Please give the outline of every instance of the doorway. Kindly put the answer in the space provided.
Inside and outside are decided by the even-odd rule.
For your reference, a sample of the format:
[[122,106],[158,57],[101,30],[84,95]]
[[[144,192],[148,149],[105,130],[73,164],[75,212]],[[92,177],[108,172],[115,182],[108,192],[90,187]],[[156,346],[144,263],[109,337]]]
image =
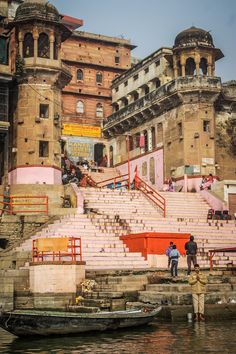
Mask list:
[[102,162],[103,158],[103,154],[104,144],[100,143],[98,143],[94,145],[94,162],[99,166]]

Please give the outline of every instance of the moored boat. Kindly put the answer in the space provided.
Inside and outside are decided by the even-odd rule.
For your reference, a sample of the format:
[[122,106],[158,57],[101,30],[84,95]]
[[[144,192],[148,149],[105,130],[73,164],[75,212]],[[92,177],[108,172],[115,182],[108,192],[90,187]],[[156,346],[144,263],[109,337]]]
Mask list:
[[144,311],[146,310],[132,310],[108,312],[88,313],[59,312],[53,311],[18,310],[6,312],[2,311],[0,315],[0,327],[9,332],[19,337],[34,336],[67,335],[75,334],[92,331],[99,331],[112,330],[122,328],[139,326],[150,323],[154,317],[157,316],[161,309],[161,306],[149,312]]

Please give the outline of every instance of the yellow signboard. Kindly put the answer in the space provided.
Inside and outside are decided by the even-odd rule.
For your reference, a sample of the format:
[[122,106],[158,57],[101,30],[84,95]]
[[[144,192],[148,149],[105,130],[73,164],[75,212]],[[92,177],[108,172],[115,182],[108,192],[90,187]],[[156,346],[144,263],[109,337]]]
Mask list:
[[62,133],[64,135],[68,135],[84,137],[95,137],[100,138],[101,136],[101,129],[100,127],[92,126],[88,126],[76,124],[63,124],[63,128]]

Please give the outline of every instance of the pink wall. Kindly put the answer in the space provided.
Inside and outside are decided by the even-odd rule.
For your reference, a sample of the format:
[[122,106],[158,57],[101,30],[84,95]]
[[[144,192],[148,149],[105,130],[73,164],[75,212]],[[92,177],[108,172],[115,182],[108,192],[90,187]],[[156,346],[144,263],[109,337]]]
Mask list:
[[209,191],[205,190],[201,191],[200,192],[200,193],[202,196],[208,203],[211,207],[212,209],[217,210],[222,210],[220,211],[226,210],[228,209],[227,204],[218,198]]
[[61,185],[62,183],[61,175],[61,171],[52,167],[19,167],[9,173],[9,184],[48,184]]
[[[157,186],[160,190],[163,186],[163,150],[161,149],[154,152],[146,154],[131,160],[130,163],[131,177],[131,181],[133,180],[135,173],[135,169],[137,165],[138,171],[138,176],[146,182],[151,185],[152,184],[149,178],[149,163],[151,158],[154,158],[155,164],[155,186]],[[125,174],[128,173],[128,164],[127,162],[118,166],[117,167],[121,174]],[[147,161],[147,174],[146,176],[142,176],[142,164]]]

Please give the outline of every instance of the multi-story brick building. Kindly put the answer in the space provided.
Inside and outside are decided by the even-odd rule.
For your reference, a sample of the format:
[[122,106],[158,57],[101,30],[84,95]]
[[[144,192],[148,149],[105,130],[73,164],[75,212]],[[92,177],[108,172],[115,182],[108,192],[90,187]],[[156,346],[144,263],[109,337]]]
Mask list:
[[[130,52],[133,47],[128,40],[74,30],[70,38],[63,43],[62,50],[62,59],[70,69],[72,76],[72,80],[63,90],[63,139],[66,143],[65,150],[70,158],[74,160],[82,159],[93,160],[99,164],[103,156],[108,153],[105,148],[106,140],[102,139],[101,130],[103,123],[103,119],[112,113],[111,86],[112,80],[130,68],[131,64],[131,57]],[[73,19],[66,17],[62,20],[70,25]],[[76,26],[82,24],[74,20]]]
[[[172,177],[182,185],[184,178],[188,177],[188,185],[190,190],[199,188],[201,175],[213,174],[223,179],[236,179],[236,158],[235,154],[236,144],[235,138],[236,120],[236,81],[221,84],[221,79],[215,75],[215,63],[224,56],[220,49],[215,48],[212,37],[207,31],[192,27],[177,35],[173,48],[161,48],[146,58],[119,77],[114,80],[112,85],[113,103],[113,113],[104,122],[104,134],[109,140],[110,150],[114,157],[114,163],[123,172],[127,171],[127,148],[129,146],[132,172],[138,166],[139,175],[150,183],[162,188],[164,179]],[[126,144],[128,134],[129,144]]]

